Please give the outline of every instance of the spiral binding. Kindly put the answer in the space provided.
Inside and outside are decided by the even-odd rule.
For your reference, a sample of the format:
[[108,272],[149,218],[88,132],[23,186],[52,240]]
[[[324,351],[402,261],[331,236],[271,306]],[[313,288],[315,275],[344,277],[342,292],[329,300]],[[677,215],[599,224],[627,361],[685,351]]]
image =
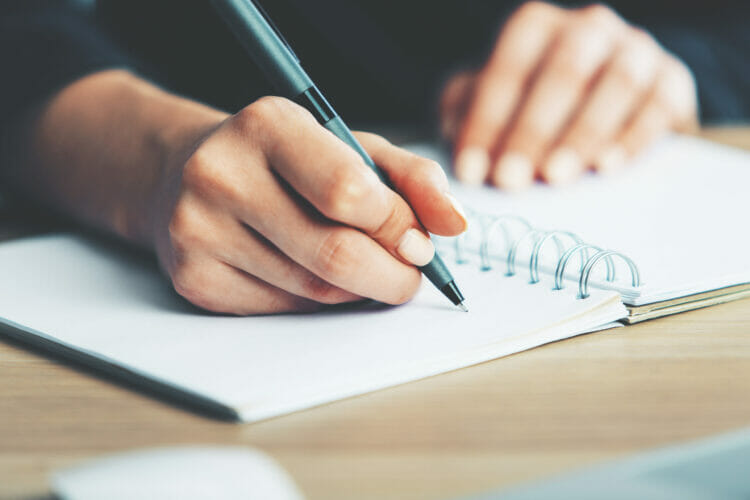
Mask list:
[[[493,269],[491,254],[491,248],[495,237],[501,234],[508,249],[505,260],[506,266],[505,276],[512,276],[516,274],[516,261],[519,250],[524,243],[531,242],[532,246],[529,262],[530,284],[540,283],[539,270],[540,256],[547,243],[551,241],[556,245],[558,259],[555,268],[553,289],[560,290],[564,288],[565,272],[569,262],[576,255],[580,256],[580,265],[578,277],[578,298],[583,299],[589,297],[589,284],[592,272],[599,262],[603,260],[606,266],[605,281],[614,283],[616,276],[614,257],[624,262],[630,271],[632,288],[641,286],[640,272],[632,259],[620,252],[599,247],[585,242],[576,234],[568,231],[553,230],[549,231],[536,228],[525,219],[516,215],[494,215],[484,214],[469,210],[467,216],[481,227],[481,239],[479,244],[480,270],[487,271]],[[469,262],[466,255],[468,232],[456,238],[454,242],[455,259],[458,264]],[[514,237],[514,227],[523,231],[519,236]]]

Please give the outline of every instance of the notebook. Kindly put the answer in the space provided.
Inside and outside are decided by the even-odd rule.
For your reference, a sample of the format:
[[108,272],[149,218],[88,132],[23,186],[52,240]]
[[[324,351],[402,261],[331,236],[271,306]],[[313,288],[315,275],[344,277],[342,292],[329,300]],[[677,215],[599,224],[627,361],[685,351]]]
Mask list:
[[[471,232],[459,240],[437,242],[469,302],[470,313],[459,312],[426,281],[413,301],[397,308],[374,303],[334,308],[322,313],[238,318],[204,314],[176,296],[150,256],[133,253],[113,243],[78,234],[51,234],[0,244],[0,319],[3,334],[44,348],[228,418],[255,421],[486,361],[575,335],[620,326],[639,307],[699,293],[720,297],[716,289],[740,296],[726,287],[746,284],[750,268],[745,258],[748,240],[742,229],[744,186],[750,185],[750,163],[746,154],[687,138],[673,138],[653,149],[632,168],[613,178],[593,177],[558,192],[541,187],[523,195],[510,196],[483,189],[455,188],[455,193],[474,209]],[[588,247],[571,256],[555,284],[555,266],[580,241],[595,241],[601,249],[618,248],[624,253],[603,255]],[[627,259],[637,262],[638,286],[632,288],[634,274]],[[554,234],[527,228],[571,228]],[[504,213],[520,213],[532,224]],[[529,273],[538,270],[534,284]],[[512,253],[511,274],[506,268]]]
[[[501,194],[491,188],[469,188],[455,184],[454,193],[468,206],[473,217],[469,232],[458,244],[465,254],[479,255],[484,246],[484,261],[489,257],[492,266],[507,274],[509,253],[516,250],[514,271],[531,279],[529,266],[532,254],[539,253],[537,265],[541,275],[556,276],[566,251],[577,245],[593,245],[567,255],[565,286],[580,287],[583,267],[580,263],[581,256],[597,260],[585,285],[618,291],[630,311],[626,322],[631,323],[750,296],[750,236],[746,222],[750,207],[747,192],[750,181],[750,153],[692,137],[675,135],[657,144],[630,166],[617,174],[606,177],[590,174],[579,182],[560,188],[540,184],[518,195]],[[621,266],[624,279],[608,282],[603,267]],[[439,149],[416,145],[411,148],[422,154],[445,161]],[[630,260],[641,280],[636,287],[631,279],[631,270],[624,259]],[[610,257],[597,256],[598,250],[618,252]]]

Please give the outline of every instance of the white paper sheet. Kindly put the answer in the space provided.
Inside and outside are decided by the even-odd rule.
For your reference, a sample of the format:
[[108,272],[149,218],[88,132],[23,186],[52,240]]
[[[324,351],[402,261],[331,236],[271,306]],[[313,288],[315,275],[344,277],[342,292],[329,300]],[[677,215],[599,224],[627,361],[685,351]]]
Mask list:
[[6,323],[26,332],[28,339],[43,339],[87,355],[83,362],[119,367],[180,391],[197,395],[234,410],[243,420],[256,420],[466,366],[601,327],[627,315],[615,292],[597,292],[589,299],[577,301],[574,290],[553,291],[548,284],[528,285],[526,278],[508,278],[497,272],[482,272],[473,264],[454,268],[454,275],[468,299],[469,313],[458,311],[427,282],[413,302],[397,308],[378,305],[314,314],[238,318],[203,314],[190,307],[173,292],[150,259],[69,235],[54,235],[0,244],[0,270],[5,285],[0,286],[0,315]]

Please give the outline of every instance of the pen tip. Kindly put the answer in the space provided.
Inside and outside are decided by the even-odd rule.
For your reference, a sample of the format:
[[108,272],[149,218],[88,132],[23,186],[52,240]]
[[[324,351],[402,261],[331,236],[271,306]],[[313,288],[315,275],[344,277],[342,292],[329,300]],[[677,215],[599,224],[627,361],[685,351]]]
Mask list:
[[468,308],[466,306],[463,302],[461,302],[456,306],[458,307],[464,312],[468,312]]

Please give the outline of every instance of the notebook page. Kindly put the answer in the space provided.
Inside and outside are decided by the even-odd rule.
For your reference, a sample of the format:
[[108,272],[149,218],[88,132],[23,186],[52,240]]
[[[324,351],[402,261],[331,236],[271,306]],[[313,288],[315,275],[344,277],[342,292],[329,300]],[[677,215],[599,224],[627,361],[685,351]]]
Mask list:
[[0,287],[0,315],[5,322],[178,389],[187,390],[236,409],[246,421],[260,419],[450,370],[602,327],[627,315],[616,293],[600,291],[587,300],[576,300],[573,290],[552,291],[550,286],[531,286],[522,278],[506,278],[500,273],[481,272],[472,264],[455,268],[455,276],[468,299],[469,314],[457,310],[426,282],[416,299],[402,307],[387,307],[379,304],[318,314],[267,316],[242,318],[202,314],[189,306],[173,292],[152,261],[97,243],[67,235],[54,235],[0,244],[0,270],[8,286]]
[[[673,136],[658,143],[620,172],[607,176],[591,174],[568,186],[556,188],[538,184],[528,191],[511,195],[489,188],[470,188],[456,184],[453,191],[466,205],[481,212],[518,214],[526,218],[536,227],[548,230],[562,229],[575,232],[586,242],[623,252],[637,262],[644,285],[640,293],[624,297],[627,303],[639,305],[750,281],[750,232],[745,221],[748,213],[747,188],[750,184],[750,153],[686,136]],[[416,145],[418,151],[446,161],[446,157],[434,149]]]

